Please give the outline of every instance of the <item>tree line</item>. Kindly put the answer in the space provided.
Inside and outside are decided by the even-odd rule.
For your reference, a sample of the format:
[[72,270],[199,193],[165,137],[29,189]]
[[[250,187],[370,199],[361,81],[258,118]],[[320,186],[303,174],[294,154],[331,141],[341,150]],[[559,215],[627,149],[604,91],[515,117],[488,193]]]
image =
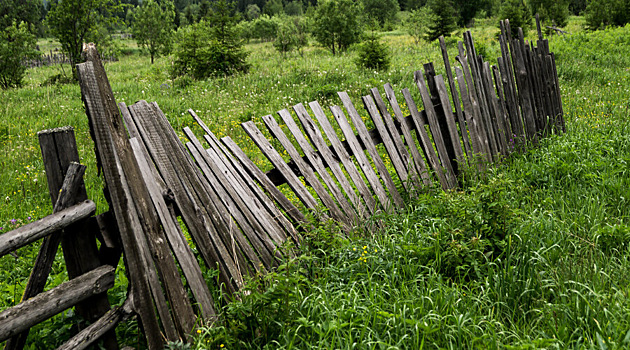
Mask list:
[[447,36],[457,28],[473,25],[475,18],[509,18],[514,28],[522,27],[526,30],[532,23],[532,14],[538,13],[546,26],[565,27],[569,14],[584,15],[587,27],[593,30],[630,23],[630,0],[1,0],[0,8],[0,88],[20,87],[26,69],[20,62],[37,57],[36,37],[53,37],[59,40],[73,67],[81,61],[81,50],[83,42],[95,42],[101,51],[116,50],[116,44],[109,34],[115,30],[132,32],[138,43],[146,49],[152,64],[156,56],[173,53],[172,75],[198,78],[247,71],[246,52],[242,49],[243,41],[255,39],[273,42],[274,47],[284,54],[300,50],[307,45],[309,36],[336,55],[363,41],[358,50],[362,56],[357,60],[364,66],[387,67],[387,48],[378,41],[377,31],[403,28],[418,41],[425,40],[432,41],[442,35]]

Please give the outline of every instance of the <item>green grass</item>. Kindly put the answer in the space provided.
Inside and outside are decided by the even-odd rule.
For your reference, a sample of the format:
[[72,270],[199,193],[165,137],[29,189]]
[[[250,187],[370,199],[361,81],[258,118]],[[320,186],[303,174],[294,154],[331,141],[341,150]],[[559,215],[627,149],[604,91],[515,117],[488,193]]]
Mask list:
[[[571,18],[568,37],[553,36],[550,47],[556,54],[568,134],[551,136],[528,154],[513,155],[481,181],[469,182],[462,191],[447,193],[430,189],[397,215],[377,218],[385,223],[386,231],[340,234],[334,224],[324,223],[308,234],[301,258],[286,262],[278,272],[250,281],[250,294],[222,308],[224,322],[213,328],[201,327],[193,345],[202,348],[318,348],[431,349],[435,348],[532,349],[536,348],[621,349],[630,347],[630,204],[630,177],[627,170],[630,159],[630,89],[630,27],[582,34],[579,18]],[[396,90],[412,86],[412,72],[427,62],[435,62],[438,74],[443,73],[439,48],[435,43],[414,45],[411,38],[398,32],[383,37],[392,49],[391,71],[378,73],[355,68],[353,51],[336,57],[319,48],[309,47],[303,55],[280,56],[269,43],[248,44],[252,66],[249,74],[196,82],[170,80],[167,71],[170,61],[162,57],[151,67],[148,56],[136,55],[132,44],[120,61],[105,64],[117,102],[157,101],[176,130],[194,124],[185,111],[192,107],[219,136],[232,136],[264,169],[270,165],[251,147],[238,123],[253,119],[264,130],[260,117],[300,102],[319,101],[324,107],[339,103],[335,92],[346,90],[356,103],[373,88],[390,81]],[[96,202],[99,213],[106,210],[78,85],[41,85],[61,70],[58,66],[29,69],[24,89],[0,91],[0,202],[0,234],[52,212],[36,134],[39,130],[67,125],[74,125],[81,159],[88,167],[86,182],[89,197]],[[0,311],[18,302],[37,252],[37,244],[17,251],[19,257],[0,257]],[[68,337],[71,312],[35,327],[30,337],[31,348],[52,348]],[[492,60],[498,55],[495,27],[472,28],[474,38]],[[118,328],[126,343],[142,347],[133,322]],[[122,268],[116,286],[110,295],[113,304],[122,302],[127,287]],[[67,278],[60,253],[48,283],[51,287]],[[447,40],[452,61],[456,53],[456,39]]]

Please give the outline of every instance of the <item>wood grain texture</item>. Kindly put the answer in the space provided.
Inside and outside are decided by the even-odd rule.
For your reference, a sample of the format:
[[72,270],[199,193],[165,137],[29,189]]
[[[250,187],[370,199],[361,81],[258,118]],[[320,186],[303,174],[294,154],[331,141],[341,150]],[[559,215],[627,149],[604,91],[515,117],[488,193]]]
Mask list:
[[337,92],[356,130],[358,135],[371,158],[373,163],[385,185],[389,194],[393,199],[394,204],[399,208],[404,205],[402,198],[394,183],[392,178],[379,153],[374,142],[370,136],[369,132],[362,119],[346,92]]
[[26,330],[34,325],[43,321],[90,297],[106,291],[114,285],[115,269],[110,266],[102,266],[72,280],[65,282],[54,288],[38,295],[13,307],[0,312],[0,341],[4,341],[8,338]]

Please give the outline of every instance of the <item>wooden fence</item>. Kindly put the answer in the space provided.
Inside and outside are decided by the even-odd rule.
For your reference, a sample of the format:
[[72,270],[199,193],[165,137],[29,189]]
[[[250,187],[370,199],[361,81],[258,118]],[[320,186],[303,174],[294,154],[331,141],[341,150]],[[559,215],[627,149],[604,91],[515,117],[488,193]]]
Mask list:
[[[265,174],[230,137],[219,139],[192,110],[188,110],[204,132],[200,139],[188,127],[182,130],[188,141],[183,143],[157,104],[140,101],[130,106],[116,102],[104,69],[94,46],[87,49],[88,62],[78,65],[81,90],[94,141],[98,165],[102,169],[112,225],[103,219],[86,219],[91,213],[78,215],[84,220],[95,221],[102,251],[91,254],[99,260],[71,275],[74,279],[109,278],[122,249],[129,282],[128,298],[123,307],[108,311],[110,305],[89,308],[91,323],[63,348],[85,347],[111,330],[130,313],[138,316],[150,349],[161,349],[167,340],[187,340],[200,319],[211,324],[216,318],[215,303],[188,238],[192,240],[200,258],[208,268],[218,268],[220,286],[230,295],[242,289],[245,277],[273,269],[281,257],[296,254],[290,247],[300,245],[300,231],[309,230],[308,210],[316,211],[322,219],[332,219],[348,230],[367,222],[377,227],[379,223],[368,219],[378,212],[392,212],[404,205],[403,197],[414,196],[428,186],[438,185],[447,190],[459,188],[464,167],[481,171],[514,151],[523,151],[548,134],[564,132],[564,121],[554,57],[540,31],[536,46],[520,37],[511,39],[508,21],[502,22],[501,56],[494,67],[477,55],[470,32],[458,46],[457,67],[452,69],[444,40],[439,39],[447,77],[436,75],[433,64],[427,64],[413,76],[420,101],[415,101],[409,88],[397,92],[388,84],[362,98],[363,110],[359,109],[345,92],[338,93],[343,106],[330,106],[331,118],[316,101],[278,112],[278,118],[269,115],[262,118],[271,138],[267,138],[254,122],[242,123],[242,127],[274,168]],[[0,254],[16,248],[15,237],[22,245],[68,226],[58,212],[45,219],[55,224],[47,229],[23,228],[0,236]],[[23,331],[40,319],[23,320],[17,316],[33,314],[13,308],[0,313],[0,334],[0,340]],[[65,307],[83,300],[62,290]],[[110,281],[85,293],[102,296]],[[369,117],[376,128],[369,131],[361,115]],[[66,150],[57,147],[56,158],[67,159]],[[76,249],[64,247],[64,256],[74,256]],[[67,233],[61,241],[85,236]],[[277,187],[287,183],[291,196]],[[107,348],[116,348],[115,338],[110,338]],[[406,112],[398,101],[406,101]],[[59,185],[59,178],[48,181]],[[94,237],[85,239],[95,245]]]

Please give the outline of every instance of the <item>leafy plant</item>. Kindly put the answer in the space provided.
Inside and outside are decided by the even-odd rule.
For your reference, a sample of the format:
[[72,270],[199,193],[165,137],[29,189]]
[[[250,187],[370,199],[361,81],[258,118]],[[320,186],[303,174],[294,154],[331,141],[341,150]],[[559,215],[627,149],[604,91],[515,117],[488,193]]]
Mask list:
[[353,1],[349,0],[324,0],[319,2],[313,16],[313,36],[321,45],[329,49],[333,55],[344,51],[351,45],[359,41],[361,32],[357,7]]
[[13,87],[20,87],[26,72],[26,67],[22,61],[37,58],[38,54],[35,50],[36,43],[35,36],[29,32],[27,24],[23,22],[20,23],[14,22],[11,26],[4,28],[0,34],[0,88],[5,89]]
[[138,44],[148,49],[151,60],[152,65],[155,57],[162,53],[168,53],[171,48],[175,12],[172,0],[163,0],[159,3],[153,0],[147,0],[137,9],[134,15],[134,19],[133,32]]
[[234,26],[236,18],[230,15],[230,8],[226,1],[222,0],[214,3],[215,8],[211,20],[207,22],[203,20],[196,24],[182,28],[178,32],[178,44],[175,51],[175,57],[171,71],[171,76],[176,77],[189,74],[195,79],[202,79],[212,76],[225,76],[240,72],[247,72],[249,65],[246,60],[248,54],[243,50],[242,45]]
[[385,44],[380,42],[380,38],[376,33],[372,32],[367,38],[359,47],[356,62],[358,66],[369,69],[386,71],[389,69],[390,59],[389,47]]

